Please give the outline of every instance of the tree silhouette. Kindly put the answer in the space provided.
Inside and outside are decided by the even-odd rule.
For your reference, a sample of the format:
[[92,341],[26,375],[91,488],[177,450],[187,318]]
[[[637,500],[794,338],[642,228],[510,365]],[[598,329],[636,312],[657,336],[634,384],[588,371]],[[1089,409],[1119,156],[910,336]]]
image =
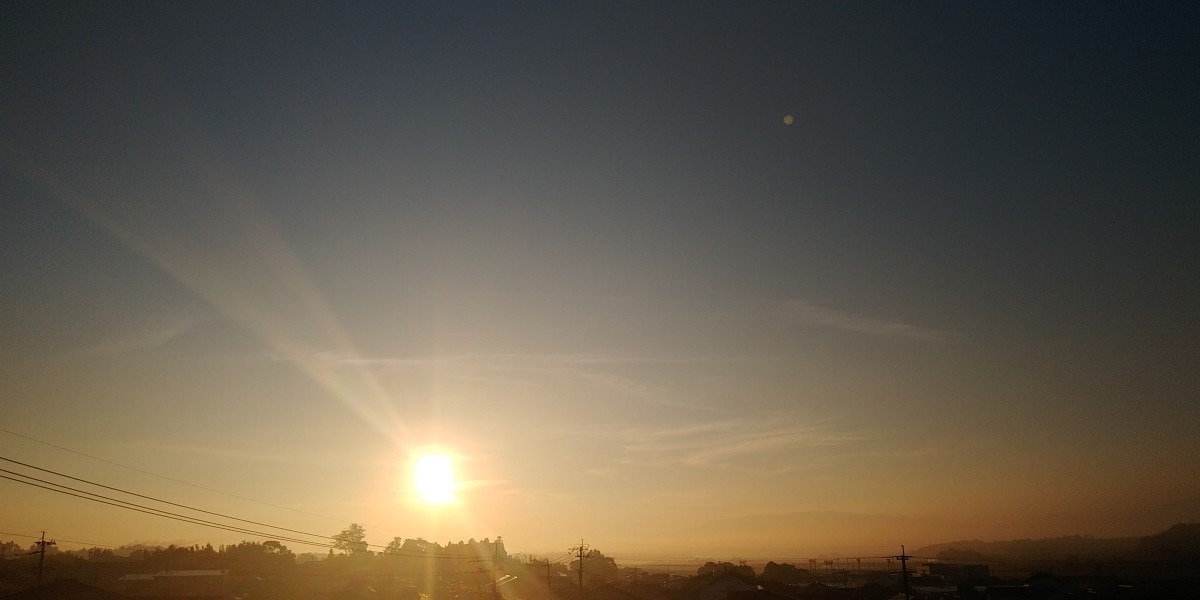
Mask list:
[[784,563],[781,564],[770,561],[764,567],[762,574],[763,579],[789,584],[798,584],[808,580],[808,571],[805,569],[801,569],[792,564]]
[[383,552],[384,554],[391,555],[395,555],[400,554],[406,541],[401,537],[398,536],[393,538],[393,540],[388,543]]
[[334,543],[334,548],[351,555],[364,554],[368,552],[368,546],[365,540],[365,529],[360,525],[356,523],[351,523],[348,528],[333,537]]
[[[603,555],[598,549],[592,549],[583,555],[583,568],[585,577],[592,578],[600,578],[604,581],[616,581],[619,569],[614,558]],[[570,569],[577,572],[580,568],[580,561],[577,559],[570,563]]]

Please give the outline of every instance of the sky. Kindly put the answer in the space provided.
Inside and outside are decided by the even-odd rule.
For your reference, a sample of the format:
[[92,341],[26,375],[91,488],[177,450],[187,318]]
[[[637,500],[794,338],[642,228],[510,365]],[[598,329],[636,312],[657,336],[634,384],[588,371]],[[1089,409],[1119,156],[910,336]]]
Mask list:
[[[327,536],[360,522],[374,545],[398,536],[443,542],[503,536],[510,552],[561,554],[581,540],[621,560],[653,556],[786,557],[821,551],[853,555],[958,539],[1145,535],[1200,516],[1200,167],[1200,9],[1189,3],[908,2],[128,3],[5,2],[0,7],[0,451],[2,469],[84,488],[30,466],[210,511]],[[103,543],[235,543],[249,536],[134,512],[0,478],[0,532]],[[413,461],[432,451],[451,459],[458,483],[452,504],[427,505],[412,490]]]

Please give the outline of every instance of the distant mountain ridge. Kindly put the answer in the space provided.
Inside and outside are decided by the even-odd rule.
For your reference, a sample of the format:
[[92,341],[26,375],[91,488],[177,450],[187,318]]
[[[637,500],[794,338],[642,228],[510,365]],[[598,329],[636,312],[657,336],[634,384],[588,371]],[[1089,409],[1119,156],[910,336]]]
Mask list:
[[1200,523],[1176,523],[1166,530],[1151,535],[1139,537],[1099,538],[1083,535],[1064,536],[1035,539],[1020,539],[986,542],[978,540],[965,540],[927,545],[914,550],[914,555],[956,561],[1021,560],[1026,561],[1049,560],[1100,561],[1118,559],[1156,561],[1200,561]]
[[914,555],[951,561],[1022,560],[1060,560],[1068,558],[1076,558],[1080,560],[1110,560],[1128,555],[1134,552],[1142,538],[1136,537],[1110,538],[1096,538],[1084,535],[1073,535],[1048,538],[1005,540],[987,542],[979,540],[962,540],[925,546],[915,550]]
[[901,544],[915,532],[946,529],[933,521],[892,515],[852,513],[833,511],[798,511],[779,515],[750,515],[711,520],[672,534],[673,541],[685,543],[699,551],[725,550],[731,552],[785,556],[807,555],[813,553],[837,555],[859,552],[871,554],[885,551],[891,553],[899,551]]
[[1093,561],[1126,560],[1178,560],[1178,556],[1200,556],[1200,523],[1182,522],[1152,535],[1099,536],[1091,535],[1068,535],[1040,538],[1022,538],[996,541],[968,540],[934,543],[938,538],[945,539],[962,530],[961,524],[941,519],[833,511],[797,511],[792,513],[769,515],[759,514],[713,519],[685,529],[671,531],[669,537],[673,543],[685,545],[698,555],[727,556],[866,556],[896,554],[904,543],[910,555],[960,561],[989,559]]

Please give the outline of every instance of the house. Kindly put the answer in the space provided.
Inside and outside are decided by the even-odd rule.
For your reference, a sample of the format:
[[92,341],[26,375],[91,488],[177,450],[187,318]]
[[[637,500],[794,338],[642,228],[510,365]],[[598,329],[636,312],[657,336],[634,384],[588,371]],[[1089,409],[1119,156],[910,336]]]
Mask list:
[[735,573],[730,573],[711,582],[699,590],[698,600],[727,600],[731,592],[743,592],[762,589],[759,585]]

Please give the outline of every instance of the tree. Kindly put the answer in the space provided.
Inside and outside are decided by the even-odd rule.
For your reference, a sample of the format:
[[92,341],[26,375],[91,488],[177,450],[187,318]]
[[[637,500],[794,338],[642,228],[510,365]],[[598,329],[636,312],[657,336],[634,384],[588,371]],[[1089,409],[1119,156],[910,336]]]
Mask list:
[[753,568],[743,563],[736,565],[729,562],[724,562],[716,563],[709,561],[697,570],[697,575],[714,577],[725,574],[733,573],[749,579],[755,578],[755,574]]
[[[603,555],[599,550],[593,549],[583,555],[583,564],[584,576],[590,578],[600,577],[605,581],[616,581],[619,570],[614,558]],[[580,561],[577,559],[570,563],[570,569],[577,572],[580,568]]]
[[22,547],[14,541],[9,541],[7,542],[0,543],[0,558],[11,555],[15,555],[19,553],[23,553]]
[[393,540],[388,543],[383,552],[385,555],[396,555],[400,554],[406,541],[401,537],[398,536],[393,538]]
[[277,541],[271,540],[262,543],[247,541],[234,545],[224,546],[222,553],[225,564],[229,565],[234,571],[244,574],[263,574],[284,572],[294,566],[294,555],[292,551]]
[[401,548],[404,552],[422,554],[430,552],[436,549],[436,544],[431,543],[420,537],[416,538],[411,538],[404,541]]
[[274,555],[278,555],[290,557],[294,557],[294,553],[280,542],[273,540],[269,540],[262,543],[263,548],[266,553]]
[[368,553],[368,546],[365,540],[365,529],[360,525],[356,523],[351,523],[349,527],[333,537],[334,543],[334,548],[351,555],[355,555]]
[[762,573],[762,578],[766,580],[789,584],[797,584],[808,581],[808,571],[805,569],[801,569],[792,564],[785,563],[781,564],[770,561],[765,566]]

